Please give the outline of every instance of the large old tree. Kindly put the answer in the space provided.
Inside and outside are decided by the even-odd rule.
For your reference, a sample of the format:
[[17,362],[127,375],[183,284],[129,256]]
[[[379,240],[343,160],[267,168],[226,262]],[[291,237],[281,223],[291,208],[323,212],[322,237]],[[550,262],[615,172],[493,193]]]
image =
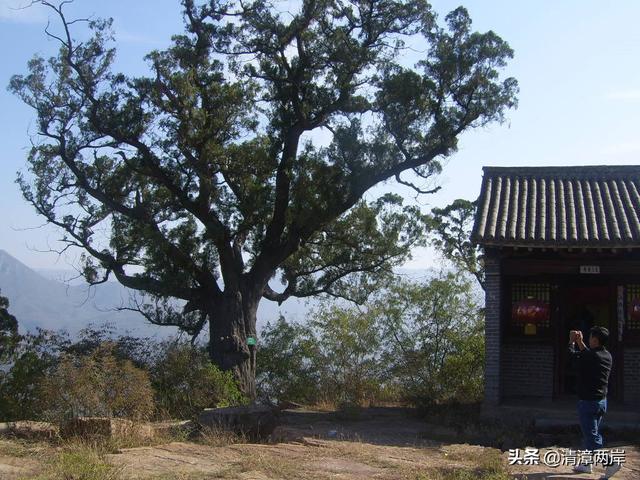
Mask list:
[[[279,2],[248,0],[244,2],[183,0],[185,32],[174,37],[170,49],[148,53],[149,76],[133,77],[112,71],[113,52],[110,20],[88,20],[89,40],[78,41],[73,31],[83,23],[67,18],[63,4],[40,2],[56,12],[61,22],[46,33],[60,43],[59,55],[48,60],[37,57],[30,61],[28,74],[13,77],[9,88],[37,112],[37,137],[28,159],[29,171],[18,177],[24,196],[48,221],[64,230],[63,241],[84,251],[82,270],[90,283],[99,283],[113,276],[125,286],[145,293],[138,305],[153,322],[176,325],[195,336],[208,324],[211,359],[224,369],[233,369],[245,393],[255,394],[255,348],[246,341],[256,333],[256,310],[261,299],[277,302],[324,293],[349,298],[369,290],[377,272],[403,262],[422,229],[418,210],[403,206],[398,195],[364,196],[373,186],[390,179],[424,193],[434,188],[430,178],[440,171],[439,161],[455,152],[460,133],[504,118],[505,110],[516,105],[517,81],[499,76],[513,50],[494,32],[474,33],[467,11],[458,7],[440,25],[426,0],[300,0],[295,11],[279,11]],[[281,280],[282,289],[268,284],[274,277]],[[184,309],[176,311],[174,298],[183,300]]]

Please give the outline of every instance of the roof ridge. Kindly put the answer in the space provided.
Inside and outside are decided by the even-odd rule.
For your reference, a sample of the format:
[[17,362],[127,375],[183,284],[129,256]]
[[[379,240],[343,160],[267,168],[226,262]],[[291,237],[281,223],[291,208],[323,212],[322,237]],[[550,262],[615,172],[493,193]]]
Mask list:
[[545,176],[552,174],[577,174],[584,173],[595,174],[593,173],[609,174],[619,172],[627,174],[630,172],[640,172],[640,164],[638,165],[592,165],[570,166],[560,166],[556,165],[546,166],[483,166],[483,172],[488,173],[510,173],[545,174]]

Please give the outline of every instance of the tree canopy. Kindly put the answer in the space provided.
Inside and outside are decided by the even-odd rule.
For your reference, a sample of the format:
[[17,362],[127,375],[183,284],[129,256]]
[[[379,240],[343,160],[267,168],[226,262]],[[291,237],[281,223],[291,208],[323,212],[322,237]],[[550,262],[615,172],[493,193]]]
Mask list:
[[479,246],[472,241],[471,236],[477,205],[477,201],[472,202],[464,199],[456,199],[450,204],[442,208],[433,208],[428,221],[432,244],[441,252],[444,257],[452,262],[456,267],[473,275],[484,290],[485,287],[484,266],[482,260],[482,256],[479,250]]
[[[425,183],[442,170],[440,160],[455,152],[460,133],[504,118],[506,110],[516,106],[517,80],[500,76],[513,51],[495,32],[473,32],[468,12],[460,6],[439,22],[426,0],[301,0],[296,12],[281,11],[277,3],[255,0],[247,2],[182,0],[185,29],[166,50],[151,51],[146,58],[151,73],[136,77],[113,71],[114,51],[111,19],[87,20],[90,38],[78,41],[74,32],[82,23],[65,15],[65,5],[41,1],[59,15],[59,28],[47,28],[47,35],[60,41],[59,53],[49,60],[36,56],[29,63],[29,73],[12,77],[9,88],[37,112],[37,138],[28,157],[29,171],[18,176],[23,195],[41,215],[64,232],[64,242],[85,252],[82,270],[88,281],[99,284],[111,277],[157,301],[138,305],[154,323],[177,325],[195,336],[209,323],[212,357],[224,370],[248,363],[245,378],[255,371],[255,353],[245,343],[246,336],[255,335],[255,311],[262,297],[276,302],[323,293],[357,300],[375,283],[376,274],[405,261],[424,228],[418,207],[404,205],[398,194],[362,199],[371,188],[390,179],[427,194]],[[410,66],[405,60],[413,45],[420,45],[419,60]],[[278,292],[268,284],[277,274],[286,287]],[[177,312],[166,299],[183,299],[186,306]]]

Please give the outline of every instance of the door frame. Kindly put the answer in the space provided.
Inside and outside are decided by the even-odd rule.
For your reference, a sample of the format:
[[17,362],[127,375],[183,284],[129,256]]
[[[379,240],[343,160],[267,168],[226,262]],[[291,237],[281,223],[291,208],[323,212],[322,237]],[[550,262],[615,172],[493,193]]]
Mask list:
[[564,275],[558,278],[556,294],[550,299],[556,303],[552,306],[553,322],[555,326],[554,359],[554,398],[561,398],[569,395],[564,389],[564,373],[563,368],[566,364],[562,360],[567,358],[568,342],[568,331],[566,314],[569,308],[569,294],[570,290],[582,287],[601,287],[608,292],[609,304],[609,342],[606,348],[612,353],[613,366],[609,382],[608,397],[614,401],[623,400],[623,360],[622,343],[618,342],[617,286],[624,284],[615,280],[612,276],[588,275]]

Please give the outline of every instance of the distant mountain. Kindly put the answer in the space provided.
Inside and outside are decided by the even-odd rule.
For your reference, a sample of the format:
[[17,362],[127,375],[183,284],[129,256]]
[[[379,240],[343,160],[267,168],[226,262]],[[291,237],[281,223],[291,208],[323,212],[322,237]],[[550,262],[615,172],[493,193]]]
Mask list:
[[90,288],[88,284],[68,284],[47,278],[22,263],[3,250],[0,250],[0,293],[9,299],[11,313],[17,317],[20,331],[32,331],[37,327],[53,330],[65,329],[73,334],[90,324],[99,325],[105,323],[112,323],[118,331],[129,330],[137,334],[155,334],[159,327],[148,324],[141,315],[135,312],[125,312],[115,311],[116,308],[128,304],[129,292],[118,284],[112,282]]
[[[117,307],[129,305],[130,291],[116,282],[110,282],[92,287],[76,280],[69,283],[63,281],[73,277],[75,272],[62,270],[46,270],[38,272],[21,263],[4,250],[0,250],[0,294],[8,298],[10,302],[10,311],[18,319],[20,331],[34,331],[37,327],[53,330],[64,329],[74,334],[91,323],[98,325],[109,322],[119,331],[129,331],[133,334],[141,336],[165,336],[176,332],[175,327],[161,327],[151,324],[141,315],[135,312],[123,311],[114,311]],[[280,313],[293,320],[303,320],[308,310],[305,302],[291,299],[279,307],[276,303],[263,300],[258,311],[258,329],[268,321],[277,319]]]

